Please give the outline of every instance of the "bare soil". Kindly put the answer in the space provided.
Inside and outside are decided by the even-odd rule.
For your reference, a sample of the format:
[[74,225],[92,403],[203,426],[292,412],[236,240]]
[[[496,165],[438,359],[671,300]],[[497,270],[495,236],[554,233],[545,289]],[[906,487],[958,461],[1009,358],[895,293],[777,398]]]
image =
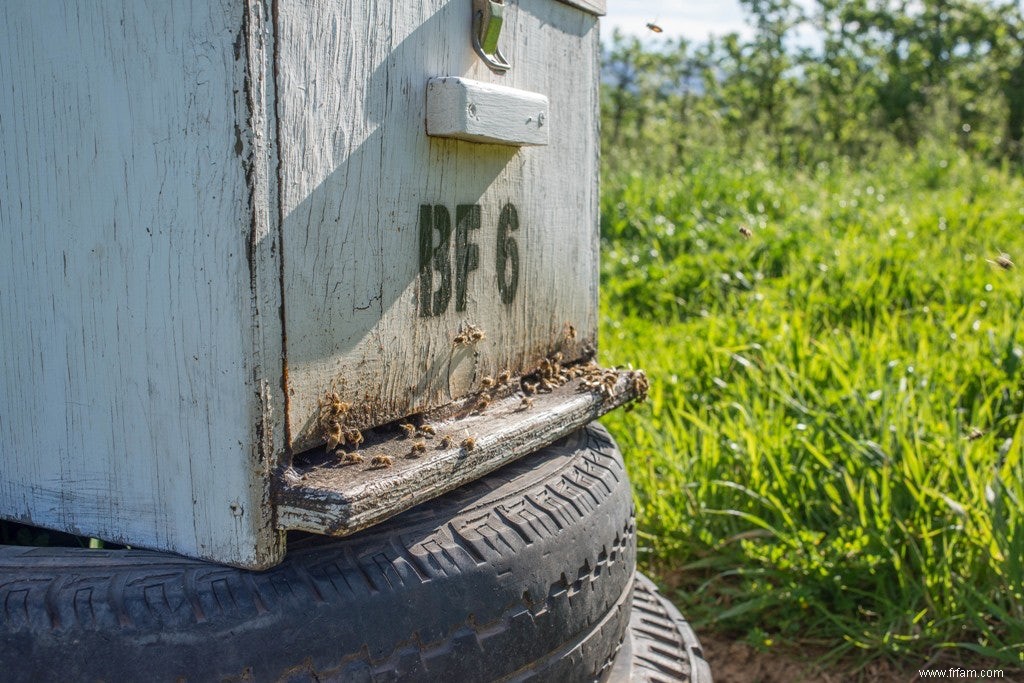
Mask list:
[[[921,680],[918,676],[918,668],[926,666],[933,669],[945,668],[952,665],[948,662],[926,664],[922,662],[921,667],[899,667],[889,662],[875,662],[863,667],[836,665],[825,669],[816,663],[817,653],[803,657],[794,652],[770,650],[762,651],[744,642],[734,640],[715,634],[700,632],[698,636],[704,649],[705,658],[709,663],[715,683],[845,683],[860,682],[883,683],[894,682],[905,683]],[[978,679],[954,678],[961,681],[979,680],[1023,681],[1019,672],[1005,670],[1002,678]],[[974,663],[963,668],[983,669],[993,668],[991,664]]]

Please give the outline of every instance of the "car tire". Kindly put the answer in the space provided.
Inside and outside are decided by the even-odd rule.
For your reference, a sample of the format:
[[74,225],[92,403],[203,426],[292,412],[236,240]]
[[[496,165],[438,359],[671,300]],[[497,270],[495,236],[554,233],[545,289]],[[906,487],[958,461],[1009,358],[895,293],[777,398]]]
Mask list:
[[635,563],[634,510],[621,455],[608,433],[594,424],[463,487],[344,540],[308,536],[291,543],[284,563],[265,572],[245,571],[149,551],[0,546],[0,668],[6,680],[183,680],[187,681],[412,680],[593,680],[606,677],[622,642],[629,619]]
[[622,647],[609,671],[608,680],[613,683],[713,683],[710,667],[704,657],[703,650],[693,630],[677,609],[660,593],[652,581],[638,571],[635,581],[629,628]]

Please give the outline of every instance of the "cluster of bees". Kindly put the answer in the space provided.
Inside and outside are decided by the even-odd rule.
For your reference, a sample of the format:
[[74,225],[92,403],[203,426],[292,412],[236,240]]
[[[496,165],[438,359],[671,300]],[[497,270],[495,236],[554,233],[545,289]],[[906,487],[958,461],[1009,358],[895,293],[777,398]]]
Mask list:
[[[318,421],[328,449],[333,450],[343,464],[363,464],[365,459],[358,449],[365,439],[359,429],[346,428],[345,422],[352,405],[342,400],[336,392],[326,392],[319,402]],[[436,428],[426,422],[417,426],[410,423],[402,423],[398,426],[406,439],[414,439],[407,457],[412,458],[421,457],[427,450],[426,439],[435,437],[437,433]],[[375,469],[391,467],[393,463],[393,458],[386,454],[376,454],[369,462],[370,467]],[[461,448],[470,452],[476,448],[476,437],[469,436],[460,443]],[[440,438],[438,449],[443,450],[453,447],[454,439],[450,434]],[[507,373],[503,373],[504,383],[508,381]],[[343,446],[349,446],[350,450],[343,450]]]
[[[580,391],[590,391],[598,394],[605,400],[609,400],[615,396],[616,390],[620,375],[614,370],[603,369],[591,363],[584,375],[580,385]],[[635,400],[639,402],[646,400],[650,384],[645,372],[641,370],[631,370],[626,377],[629,389],[636,396]]]
[[479,395],[474,405],[474,413],[479,414],[486,410],[494,399],[494,395],[489,391],[507,386],[511,379],[511,371],[505,370],[496,377],[484,376],[480,382],[480,386],[483,391]]
[[542,360],[538,368],[524,377],[521,383],[523,393],[528,397],[537,393],[548,393],[559,387],[579,377],[584,376],[589,372],[598,367],[593,361],[583,365],[577,365],[566,367],[561,364],[563,357],[562,352],[556,352],[550,356]]
[[473,344],[486,339],[485,331],[473,324],[467,324],[461,332],[455,336],[452,343],[455,347]]
[[[426,439],[435,437],[437,433],[436,428],[428,423],[424,423],[417,426],[410,423],[400,423],[399,427],[405,439],[414,439],[407,457],[416,459],[426,452]],[[439,440],[438,450],[445,450],[452,447],[454,439],[452,435],[445,435]],[[476,437],[468,437],[461,442],[460,446],[467,451],[472,451],[476,445]]]
[[[523,394],[518,410],[527,410],[533,407],[535,394],[546,393],[581,377],[580,390],[598,393],[606,400],[613,398],[620,376],[618,372],[601,368],[595,361],[563,367],[563,354],[559,351],[543,359],[534,371],[523,376],[519,383]],[[318,422],[328,448],[334,450],[343,464],[357,464],[365,462],[358,449],[364,440],[361,430],[346,427],[346,417],[352,407],[335,392],[327,392],[319,403]],[[403,437],[411,442],[406,458],[419,458],[427,452],[427,440],[437,436],[437,428],[427,423],[417,425],[405,422],[398,425]],[[495,377],[485,376],[480,381],[481,391],[473,405],[473,413],[480,414],[492,404],[496,391],[512,382],[512,373],[506,369]],[[453,347],[473,344],[486,338],[485,332],[476,325],[468,324],[453,338]],[[638,400],[644,400],[650,385],[644,371],[636,370],[629,373],[627,380]],[[376,454],[370,461],[370,467],[375,469],[391,467],[394,460],[387,454]],[[466,452],[476,449],[477,440],[475,436],[468,436],[458,444]],[[450,449],[455,442],[453,435],[444,435],[438,442],[438,450]],[[576,339],[576,328],[568,323],[565,337],[570,340]]]
[[[347,414],[351,408],[351,404],[342,400],[336,392],[326,392],[319,404],[318,421],[328,448],[334,450],[344,463],[349,464],[363,463],[364,459],[357,449],[363,443],[364,438],[360,430],[353,428],[346,428],[345,421]],[[390,466],[391,462],[387,456],[378,455],[371,459],[371,467],[383,467]],[[341,448],[346,445],[354,449],[346,452]]]
[[579,387],[580,392],[584,392],[588,391],[599,394],[606,400],[613,398],[615,394],[615,389],[619,379],[618,373],[613,370],[602,369],[594,364],[584,375]]
[[342,400],[336,392],[327,392],[320,402],[318,416],[319,423],[327,442],[329,448],[333,449],[347,444],[357,448],[363,441],[363,434],[357,429],[346,429],[345,424],[345,418],[352,405]]

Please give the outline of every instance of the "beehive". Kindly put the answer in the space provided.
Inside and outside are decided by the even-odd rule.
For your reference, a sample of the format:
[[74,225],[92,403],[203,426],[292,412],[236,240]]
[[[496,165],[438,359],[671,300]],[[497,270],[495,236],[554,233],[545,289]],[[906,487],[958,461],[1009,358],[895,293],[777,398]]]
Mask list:
[[[189,3],[177,0],[159,3],[10,3],[3,5],[0,119],[0,284],[2,391],[0,395],[0,517],[256,569],[280,561],[287,527],[343,533],[378,518],[371,513],[345,528],[330,516],[350,503],[344,495],[307,516],[292,466],[297,454],[324,444],[319,405],[329,391],[350,405],[345,428],[364,430],[436,409],[456,421],[490,377],[528,373],[557,351],[568,362],[594,353],[597,320],[598,20],[603,1],[506,0],[498,46],[511,69],[492,70],[471,46],[478,3],[472,0]],[[565,391],[542,397],[539,410],[476,427],[489,461],[435,470],[438,491],[454,484],[453,471],[486,471],[620,401],[588,402]],[[365,492],[362,515],[389,476],[415,481],[418,462],[376,473],[345,474]],[[471,325],[485,334],[473,343],[453,343]],[[403,506],[425,493],[403,488]]]

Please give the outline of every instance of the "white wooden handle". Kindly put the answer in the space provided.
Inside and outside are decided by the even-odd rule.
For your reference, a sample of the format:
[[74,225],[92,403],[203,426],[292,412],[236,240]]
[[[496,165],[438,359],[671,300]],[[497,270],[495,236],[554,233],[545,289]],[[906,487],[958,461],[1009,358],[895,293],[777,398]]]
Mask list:
[[515,146],[548,144],[550,121],[548,98],[541,94],[455,77],[429,79],[427,87],[427,107],[426,126],[428,135]]

